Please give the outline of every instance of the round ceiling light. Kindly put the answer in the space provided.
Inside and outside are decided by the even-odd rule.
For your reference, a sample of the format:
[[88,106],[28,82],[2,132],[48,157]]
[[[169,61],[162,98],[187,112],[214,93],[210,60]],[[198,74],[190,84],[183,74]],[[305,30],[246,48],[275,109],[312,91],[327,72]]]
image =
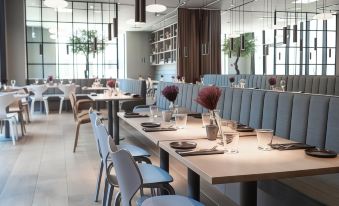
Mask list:
[[68,6],[68,2],[67,2],[63,0],[45,0],[44,3],[45,6],[48,7],[56,9],[60,9],[64,8]]
[[167,10],[167,7],[165,5],[159,4],[151,4],[147,6],[146,7],[146,11],[149,12],[155,13],[159,13],[163,12]]
[[334,17],[335,16],[331,13],[319,13],[321,14],[316,14],[313,18],[313,19],[320,20],[328,20]]

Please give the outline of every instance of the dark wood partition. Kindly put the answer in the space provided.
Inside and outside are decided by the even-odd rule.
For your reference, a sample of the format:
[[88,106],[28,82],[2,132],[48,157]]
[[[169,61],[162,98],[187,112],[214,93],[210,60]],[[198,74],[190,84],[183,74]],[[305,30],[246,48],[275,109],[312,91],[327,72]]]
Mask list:
[[221,25],[220,10],[214,10],[190,9],[178,8],[178,47],[179,51],[178,58],[178,75],[185,77],[186,82],[194,82],[200,79],[200,75],[209,73],[214,74],[221,74],[221,45]]

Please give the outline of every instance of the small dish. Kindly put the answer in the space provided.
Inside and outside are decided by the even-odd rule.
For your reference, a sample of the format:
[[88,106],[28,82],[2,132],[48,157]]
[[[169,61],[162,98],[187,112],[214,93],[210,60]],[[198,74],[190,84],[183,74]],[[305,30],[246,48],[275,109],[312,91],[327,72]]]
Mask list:
[[305,152],[307,155],[315,157],[324,158],[333,158],[337,157],[337,153],[333,151],[324,149],[316,148],[309,148],[311,149],[306,149]]
[[142,128],[143,127],[150,128],[160,127],[161,124],[160,123],[148,122],[143,122],[145,123],[141,123]]
[[254,130],[255,129],[248,126],[244,126],[246,125],[242,126],[241,126],[236,129],[238,132],[253,132]]
[[170,145],[172,148],[177,149],[187,149],[185,150],[191,149],[195,149],[197,145],[197,143],[190,141],[182,141],[178,142],[171,142]]

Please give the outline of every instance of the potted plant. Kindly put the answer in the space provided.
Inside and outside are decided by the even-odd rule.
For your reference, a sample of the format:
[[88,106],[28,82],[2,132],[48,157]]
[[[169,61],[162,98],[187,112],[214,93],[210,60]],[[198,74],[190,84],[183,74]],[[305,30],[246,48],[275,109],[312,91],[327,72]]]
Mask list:
[[166,86],[162,91],[162,93],[168,101],[170,101],[169,109],[173,111],[174,109],[174,102],[176,99],[179,92],[179,88],[178,87],[174,85],[169,85],[171,86]]
[[47,79],[48,82],[51,86],[53,83],[53,76],[51,75],[49,75]]
[[218,118],[218,111],[216,111],[216,109],[219,99],[221,95],[221,89],[215,86],[211,86],[203,88],[199,91],[197,99],[195,101],[199,104],[210,111],[210,125],[206,125],[206,130],[208,139],[212,140],[216,139],[217,134],[219,129],[217,118]]
[[223,51],[225,55],[229,54],[231,57],[232,55],[236,56],[236,59],[234,63],[233,64],[236,71],[236,74],[239,75],[240,73],[240,71],[238,67],[238,62],[240,57],[246,57],[254,53],[255,49],[255,41],[253,38],[253,37],[252,33],[245,33],[244,36],[244,48],[242,51],[241,46],[241,39],[240,37],[236,38],[233,38],[233,48],[231,45],[232,42],[231,39],[227,39],[225,38],[223,46]]
[[72,43],[71,46],[71,51],[75,54],[83,54],[86,58],[86,68],[84,72],[84,74],[85,78],[89,78],[89,55],[91,54],[95,55],[95,53],[102,51],[105,49],[105,45],[103,42],[103,40],[99,40],[97,37],[97,31],[93,30],[81,30],[79,36],[75,35],[71,37],[69,41]]

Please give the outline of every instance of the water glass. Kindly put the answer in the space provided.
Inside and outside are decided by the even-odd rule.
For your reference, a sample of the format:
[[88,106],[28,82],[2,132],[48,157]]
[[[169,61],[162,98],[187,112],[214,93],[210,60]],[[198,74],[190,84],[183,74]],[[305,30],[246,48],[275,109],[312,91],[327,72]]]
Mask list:
[[60,83],[62,86],[63,83],[63,79],[60,79]]
[[16,80],[11,80],[11,84],[13,88],[14,87],[16,82]]
[[70,79],[68,80],[69,84],[72,84],[72,80]]
[[269,129],[259,129],[257,130],[256,131],[257,135],[258,149],[265,151],[267,151],[272,150],[271,146],[270,146],[272,142],[273,136],[273,130]]
[[176,126],[178,129],[182,129],[186,128],[187,120],[187,114],[175,114],[175,120]]
[[150,113],[152,118],[154,118],[158,117],[158,107],[156,106],[150,106]]
[[201,114],[202,116],[202,122],[203,126],[201,127],[205,128],[207,124],[208,126],[210,123],[210,113],[203,113]]
[[237,122],[232,120],[225,120],[225,123],[224,121],[225,126],[232,130],[236,130],[237,128]]
[[35,79],[35,84],[37,85],[39,83],[39,79]]
[[237,153],[239,152],[238,148],[239,140],[239,134],[238,132],[230,131],[226,131],[222,133],[222,134],[224,149],[226,153]]
[[285,91],[286,83],[286,81],[285,80],[281,80],[280,83],[280,85],[282,89],[282,91]]
[[166,111],[162,111],[162,118],[164,122],[170,122],[172,117],[173,112],[169,110],[164,110]]

